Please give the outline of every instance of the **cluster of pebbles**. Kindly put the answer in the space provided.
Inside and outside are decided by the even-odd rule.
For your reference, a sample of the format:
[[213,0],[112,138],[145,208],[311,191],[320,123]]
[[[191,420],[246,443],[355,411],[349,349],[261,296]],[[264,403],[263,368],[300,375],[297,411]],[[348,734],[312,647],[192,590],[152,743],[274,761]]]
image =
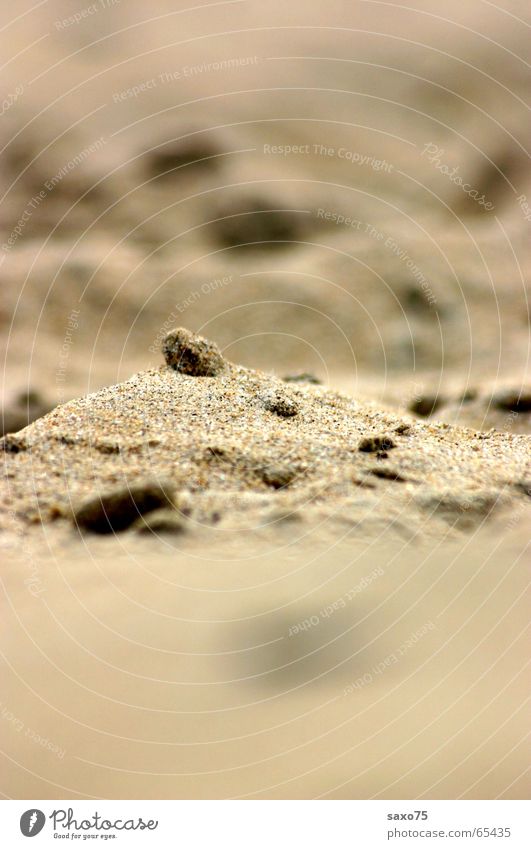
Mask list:
[[460,531],[473,530],[494,512],[528,503],[531,490],[530,437],[493,431],[483,432],[401,417],[317,385],[306,375],[285,380],[227,362],[215,344],[182,328],[170,332],[162,345],[166,363],[159,368],[141,372],[125,382],[60,406],[17,433],[5,435],[1,442],[4,468],[2,526],[6,529],[13,517],[27,529],[37,523],[62,522],[83,533],[116,533],[128,530],[178,533],[207,524],[229,527],[274,527],[278,520],[332,518],[380,533],[386,526],[403,533],[447,533],[450,526]]

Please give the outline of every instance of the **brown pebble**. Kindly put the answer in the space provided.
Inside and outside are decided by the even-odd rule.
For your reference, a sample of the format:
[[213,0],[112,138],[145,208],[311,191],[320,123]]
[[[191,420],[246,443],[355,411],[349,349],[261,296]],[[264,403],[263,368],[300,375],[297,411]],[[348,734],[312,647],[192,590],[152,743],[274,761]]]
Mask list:
[[282,378],[284,382],[291,383],[298,383],[298,382],[314,384],[315,385],[320,385],[323,383],[320,379],[309,373],[300,373],[302,374],[287,375]]
[[404,423],[402,423],[395,428],[394,427],[394,432],[400,435],[406,435],[410,433],[411,431],[411,425]]
[[124,530],[131,525],[141,516],[162,507],[167,507],[171,505],[171,487],[156,481],[148,481],[143,483],[121,488],[100,496],[96,496],[83,503],[74,513],[73,519],[75,524],[81,529],[101,534],[111,533]]
[[519,413],[527,413],[531,412],[531,391],[519,390],[518,389],[512,390],[502,390],[492,396],[492,404],[498,409],[510,412]]
[[27,450],[28,447],[25,439],[15,434],[6,434],[0,441],[0,451],[7,453],[16,454]]
[[364,452],[385,452],[395,447],[395,444],[389,435],[382,435],[378,436],[363,437],[358,446],[358,450]]
[[269,486],[275,489],[280,489],[289,486],[297,476],[297,471],[293,466],[287,465],[283,466],[275,465],[265,466],[261,473],[263,481]]
[[393,469],[387,468],[375,468],[370,470],[370,474],[380,479],[389,480],[397,482],[406,482],[406,479],[401,476],[398,472]]
[[215,170],[220,162],[221,148],[204,137],[193,135],[192,137],[173,140],[146,154],[146,159],[151,175],[169,180],[186,176],[191,172]]
[[288,418],[295,416],[298,412],[298,406],[294,400],[279,390],[273,390],[262,394],[261,399],[265,409],[281,417]]
[[163,341],[162,350],[167,364],[180,373],[192,376],[214,377],[224,370],[226,363],[216,345],[184,328],[177,328],[169,333]]
[[94,449],[103,454],[114,455],[120,453],[120,447],[118,443],[113,442],[109,442],[101,441],[103,442],[94,443]]
[[431,395],[428,394],[414,399],[409,406],[409,410],[419,416],[426,417],[432,415],[443,403],[441,396]]

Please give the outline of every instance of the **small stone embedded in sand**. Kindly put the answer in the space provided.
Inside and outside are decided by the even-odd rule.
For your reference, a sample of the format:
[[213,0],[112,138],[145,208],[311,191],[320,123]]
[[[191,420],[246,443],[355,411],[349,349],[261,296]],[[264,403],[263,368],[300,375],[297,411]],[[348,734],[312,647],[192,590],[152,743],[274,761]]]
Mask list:
[[226,363],[216,345],[184,328],[178,328],[169,332],[162,343],[162,350],[167,364],[178,372],[191,376],[206,377],[214,377],[225,369]]
[[370,470],[370,474],[380,479],[393,481],[398,482],[406,482],[406,479],[400,475],[397,471],[391,468],[383,468],[374,468]]
[[269,465],[262,469],[261,474],[263,481],[269,486],[275,489],[281,489],[289,486],[297,476],[297,470],[291,465]]
[[283,418],[288,418],[296,416],[299,410],[298,406],[294,400],[280,390],[269,390],[260,396],[265,409]]
[[157,481],[146,481],[129,487],[123,487],[101,495],[94,496],[85,502],[74,512],[73,521],[80,529],[100,534],[112,533],[124,530],[131,526],[141,516],[163,507],[171,506],[172,489],[168,483],[163,484]]
[[0,451],[10,454],[17,454],[23,451],[26,451],[28,447],[24,437],[14,434],[9,433],[0,439]]
[[362,452],[385,452],[395,447],[395,444],[391,438],[386,435],[381,435],[362,438],[358,446],[358,450]]
[[284,382],[289,383],[308,383],[316,385],[321,385],[322,381],[318,378],[312,374],[304,372],[299,374],[287,375],[282,378]]
[[103,441],[96,442],[93,447],[100,453],[110,455],[115,455],[120,453],[120,446],[118,442],[116,442],[101,440]]

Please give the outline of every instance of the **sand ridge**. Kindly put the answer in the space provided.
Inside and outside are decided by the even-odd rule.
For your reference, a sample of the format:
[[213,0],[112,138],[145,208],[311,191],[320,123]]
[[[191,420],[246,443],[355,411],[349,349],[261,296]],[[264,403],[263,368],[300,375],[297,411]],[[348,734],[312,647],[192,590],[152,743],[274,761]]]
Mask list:
[[[168,489],[168,504],[147,499],[151,507],[144,509],[139,500],[128,495],[131,521],[120,519],[114,529],[129,527],[136,518],[168,505],[200,525],[256,526],[280,515],[310,519],[323,513],[378,527],[400,514],[400,527],[412,535],[421,527],[427,532],[447,531],[449,524],[463,530],[473,528],[494,510],[528,500],[531,437],[492,431],[486,433],[444,424],[418,422],[308,382],[290,382],[222,360],[216,345],[206,343],[217,364],[216,377],[193,373],[188,360],[183,374],[174,352],[165,355],[172,364],[138,373],[125,382],[60,406],[17,434],[4,437],[4,497],[19,518],[28,523],[68,520],[88,503],[101,510],[101,500],[162,482]],[[186,332],[184,350],[207,341]]]

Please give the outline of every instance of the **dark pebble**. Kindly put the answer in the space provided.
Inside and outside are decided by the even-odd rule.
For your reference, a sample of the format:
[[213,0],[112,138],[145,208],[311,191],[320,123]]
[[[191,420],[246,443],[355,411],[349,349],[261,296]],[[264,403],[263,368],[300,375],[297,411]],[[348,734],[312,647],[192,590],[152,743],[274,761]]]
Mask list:
[[492,404],[498,409],[509,412],[520,413],[527,413],[531,412],[531,391],[508,390],[504,390],[492,395]]
[[389,436],[384,435],[380,436],[363,437],[358,446],[358,450],[364,452],[385,452],[395,447],[395,444]]
[[272,465],[264,468],[261,474],[263,481],[269,486],[275,489],[279,489],[284,488],[290,485],[296,477],[297,473],[295,468],[289,465],[281,466]]
[[389,480],[397,482],[406,482],[406,479],[402,477],[399,473],[392,469],[379,468],[375,468],[370,470],[370,474],[380,479]]
[[442,400],[439,396],[431,395],[425,395],[413,400],[409,406],[409,410],[419,416],[423,417],[427,417],[433,414],[442,404]]
[[195,334],[184,328],[179,328],[170,332],[165,338],[162,346],[162,350],[167,364],[177,371],[190,376],[214,377],[224,370],[226,364],[217,346],[200,336]]
[[394,432],[400,435],[408,435],[411,431],[411,425],[405,423],[401,423],[401,424],[394,428]]
[[309,373],[300,373],[302,374],[288,375],[282,378],[284,382],[291,383],[296,383],[301,382],[313,384],[317,385],[321,385],[323,383],[320,379]]
[[28,447],[25,439],[15,434],[6,434],[0,441],[0,451],[5,453],[16,454],[27,450]]
[[146,160],[150,174],[154,177],[159,177],[165,180],[174,180],[193,172],[205,171],[206,172],[215,170],[220,164],[220,148],[207,139],[195,135],[188,138],[171,141],[146,154]]
[[108,455],[115,455],[120,453],[120,447],[118,443],[106,442],[100,442],[94,444],[94,448],[100,453]]
[[288,418],[295,416],[298,412],[298,406],[291,398],[279,391],[274,391],[264,394],[262,397],[262,402],[265,409],[281,417]]
[[118,489],[101,496],[92,497],[78,508],[73,515],[74,523],[81,529],[100,534],[105,534],[125,530],[143,515],[163,507],[171,506],[171,489],[158,482],[152,481]]

